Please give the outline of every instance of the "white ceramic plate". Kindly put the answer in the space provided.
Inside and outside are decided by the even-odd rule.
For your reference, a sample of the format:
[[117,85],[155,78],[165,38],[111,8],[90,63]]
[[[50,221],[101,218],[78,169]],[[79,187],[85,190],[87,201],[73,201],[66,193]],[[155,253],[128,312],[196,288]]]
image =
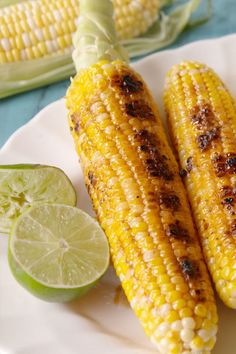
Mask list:
[[[91,291],[83,298],[70,304],[65,305],[44,303],[30,295],[16,283],[9,271],[7,261],[7,236],[0,235],[0,354],[145,354],[158,353],[145,336],[137,320],[130,309],[123,294],[119,290],[119,282],[111,269],[96,288]],[[0,152],[0,164],[21,163],[40,163],[58,166],[66,172],[76,187],[78,194],[79,206],[88,212],[92,212],[90,202],[84,186],[81,172],[67,125],[66,111],[64,100],[60,100],[48,106],[26,125],[17,131],[7,142]],[[149,85],[163,114],[161,98],[165,73],[173,64],[185,59],[190,59],[202,61],[213,67],[221,76],[232,91],[236,96],[236,35],[232,35],[220,39],[196,42],[178,49],[167,51],[147,57],[132,66],[141,73]],[[233,354],[236,350],[236,311],[228,309],[218,300],[220,318],[218,340],[213,354]]]

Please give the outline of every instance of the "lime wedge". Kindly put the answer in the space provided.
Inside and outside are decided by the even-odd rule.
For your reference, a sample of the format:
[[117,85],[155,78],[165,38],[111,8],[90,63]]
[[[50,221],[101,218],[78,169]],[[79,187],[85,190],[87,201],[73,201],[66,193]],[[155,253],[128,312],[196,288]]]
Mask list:
[[57,204],[39,204],[31,207],[22,214],[15,223],[12,229],[9,244],[9,264],[14,276],[19,283],[37,297],[47,301],[65,302],[70,301],[82,295],[97,282],[107,269],[109,262],[109,248],[106,236],[96,221],[86,213],[77,208],[69,206]]
[[66,204],[74,206],[76,203],[76,193],[69,179],[61,169],[55,167],[42,165],[14,165],[0,166],[0,232],[9,233],[13,223],[26,207],[38,202],[57,203]]

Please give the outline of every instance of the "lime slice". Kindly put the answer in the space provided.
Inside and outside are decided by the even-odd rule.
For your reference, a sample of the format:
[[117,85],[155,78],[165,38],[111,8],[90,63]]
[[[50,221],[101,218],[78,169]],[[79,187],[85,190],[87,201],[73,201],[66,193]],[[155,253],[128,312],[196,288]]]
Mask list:
[[55,167],[40,165],[14,165],[0,166],[0,232],[9,233],[13,223],[26,207],[38,202],[57,203],[66,204],[74,206],[76,203],[76,193],[69,179],[61,169]]
[[14,225],[10,236],[9,247],[9,264],[14,276],[18,282],[36,296],[44,300],[49,301],[64,302],[72,300],[80,296],[93,286],[104,273],[108,267],[109,261],[109,246],[105,235],[95,219],[79,209],[74,207],[57,204],[39,204],[31,207],[24,212],[18,219]]

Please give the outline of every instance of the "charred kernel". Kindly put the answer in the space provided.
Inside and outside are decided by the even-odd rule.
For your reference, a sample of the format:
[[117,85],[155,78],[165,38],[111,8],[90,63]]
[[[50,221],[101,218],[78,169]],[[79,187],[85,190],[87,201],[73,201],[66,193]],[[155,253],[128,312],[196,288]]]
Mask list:
[[195,126],[196,124],[197,129],[201,129],[206,128],[211,125],[215,118],[214,119],[214,114],[211,109],[209,105],[204,105],[206,106],[198,107],[200,106],[194,108],[193,110],[192,117],[192,121]]
[[235,167],[236,167],[236,157],[231,157],[227,159],[226,162],[226,167],[230,168]]
[[[216,159],[214,156],[212,159],[216,174],[216,175],[220,177],[225,175],[226,173],[231,174],[235,174],[236,172],[236,160],[235,153],[229,153],[225,155],[224,156],[220,155],[220,158]],[[231,191],[230,190],[229,188],[231,188],[233,194],[235,194],[236,191],[234,187],[233,189],[230,187],[226,186],[222,188],[225,188],[226,193]],[[230,158],[229,156],[230,154]]]
[[223,156],[216,152],[212,154],[211,158],[213,162],[216,162],[223,161]]
[[233,236],[236,236],[236,221],[233,221],[231,225],[231,231]]
[[191,171],[193,167],[193,157],[189,156],[191,157],[188,157],[186,164],[186,168],[188,172],[192,172]]
[[[141,146],[145,146],[144,151],[145,149],[145,156],[147,157],[143,162],[150,177],[160,177],[166,180],[173,180],[174,176],[168,165],[166,161],[167,159],[165,155],[160,154],[158,148],[159,142],[154,134],[149,132],[146,130],[141,130],[135,134],[135,138],[140,142]],[[140,146],[138,149],[140,150]]]
[[234,198],[230,197],[228,197],[224,199],[222,203],[225,204],[232,204],[234,202]]
[[133,75],[129,74],[119,75],[117,74],[112,77],[112,82],[111,80],[112,86],[118,86],[123,94],[128,95],[128,94],[141,92],[143,89],[143,83],[139,80]]
[[187,176],[187,171],[185,169],[181,169],[179,172],[180,177],[182,177],[182,178]]
[[166,180],[172,180],[173,178],[173,174],[169,169],[168,165],[164,162],[162,160],[158,152],[154,157],[153,159],[147,159],[145,162],[147,171],[151,177],[161,177]]
[[93,187],[96,183],[96,180],[92,171],[89,171],[88,174],[88,178],[92,186],[93,184]]
[[70,118],[73,123],[78,123],[80,117],[78,112],[72,114],[71,113]]
[[210,146],[211,142],[219,138],[219,134],[220,130],[219,128],[212,128],[204,134],[202,134],[197,137],[197,141],[199,148],[203,151],[207,150]]
[[76,122],[74,128],[75,131],[78,132],[79,128],[80,127],[78,122]]
[[185,277],[189,279],[197,278],[200,274],[199,268],[197,262],[186,258],[186,259],[181,260],[180,263],[181,268]]
[[147,152],[149,151],[149,147],[146,145],[141,145],[139,148],[140,151]]
[[191,288],[190,293],[192,297],[197,299],[197,301],[205,302],[206,300],[205,296],[204,295],[204,291],[201,289],[192,289]]
[[154,119],[155,117],[155,116],[150,106],[143,100],[136,100],[125,104],[125,112],[129,115],[133,117],[136,117],[142,120],[149,119]]
[[172,211],[177,211],[179,209],[180,205],[180,200],[178,196],[174,194],[163,192],[161,193],[160,194],[160,204],[169,209],[174,210]]
[[176,223],[170,224],[167,230],[167,236],[172,237],[176,239],[181,240],[185,242],[189,242],[191,239],[189,235],[188,230],[182,227],[179,221],[176,221]]
[[235,196],[236,194],[236,188],[233,188],[229,186],[223,186],[221,189],[221,197]]

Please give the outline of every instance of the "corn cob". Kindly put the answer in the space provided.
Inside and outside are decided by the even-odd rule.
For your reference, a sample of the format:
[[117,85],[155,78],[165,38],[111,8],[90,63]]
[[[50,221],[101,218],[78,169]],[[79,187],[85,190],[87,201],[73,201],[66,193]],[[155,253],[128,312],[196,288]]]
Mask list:
[[[106,60],[102,59],[86,68],[79,69],[67,92],[67,106],[69,110],[69,124],[84,173],[85,181],[99,221],[109,240],[113,263],[129,302],[142,324],[146,333],[157,346],[160,353],[171,354],[209,353],[214,344],[217,327],[217,317],[214,296],[193,223],[185,191],[178,171],[178,167],[167,141],[155,103],[147,87],[140,76],[136,73],[123,61],[110,59],[106,50]],[[80,37],[78,54],[83,52],[84,41],[79,28]],[[92,2],[81,0],[81,12],[87,10],[85,5],[92,6]],[[91,56],[91,42],[87,54]],[[74,57],[77,65],[77,53]],[[82,68],[85,61],[83,56]]]
[[100,223],[109,239],[114,266],[130,303],[143,325],[146,332],[158,346],[161,353],[208,353],[213,346],[215,339],[217,317],[213,294],[192,221],[183,185],[178,174],[178,168],[168,144],[153,100],[141,77],[120,61],[110,62],[99,62],[75,77],[67,94],[67,105],[70,111],[70,127],[84,171],[85,181]]
[[194,62],[185,62],[173,67],[167,76],[165,94],[165,104],[170,126],[183,173],[189,197],[199,233],[200,233],[203,250],[210,272],[219,295],[226,305],[236,309],[236,247],[235,243],[236,227],[235,209],[236,165],[236,109],[234,100],[223,83],[213,70],[202,64]]
[[[53,54],[58,54],[72,51],[72,35],[76,28],[79,12],[79,0],[52,0],[48,1],[44,0],[37,0],[35,1],[26,1],[7,7],[0,9],[0,63],[11,62],[23,60],[29,60],[47,56]],[[159,0],[113,0],[115,11],[115,19],[117,32],[120,39],[129,39],[143,34],[152,24],[158,16]]]

